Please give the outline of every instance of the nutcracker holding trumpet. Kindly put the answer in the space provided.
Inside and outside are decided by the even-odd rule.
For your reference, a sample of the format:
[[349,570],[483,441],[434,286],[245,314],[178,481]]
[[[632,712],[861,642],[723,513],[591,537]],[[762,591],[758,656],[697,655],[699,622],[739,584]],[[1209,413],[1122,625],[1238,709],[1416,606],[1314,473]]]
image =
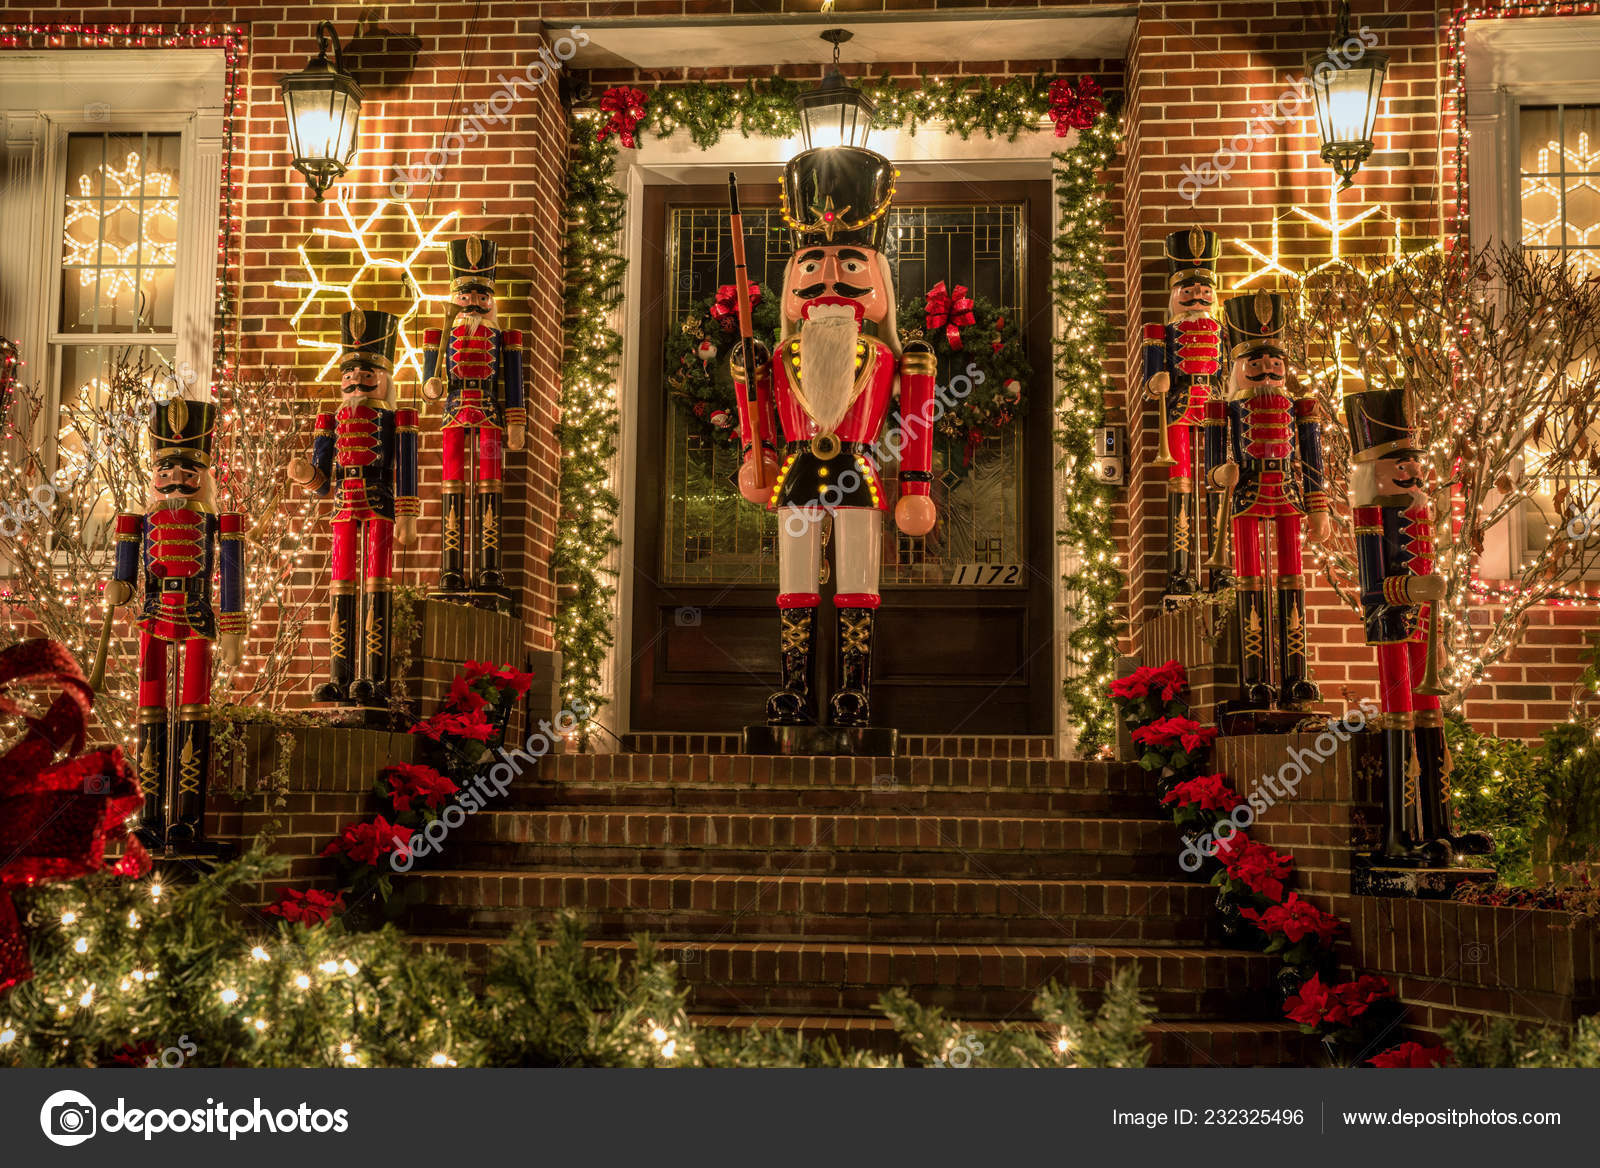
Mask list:
[[[1303,714],[1322,697],[1308,670],[1302,542],[1323,543],[1329,532],[1329,505],[1324,486],[1320,435],[1315,397],[1297,389],[1289,373],[1284,338],[1288,312],[1280,294],[1262,291],[1231,296],[1224,304],[1230,370],[1226,400],[1217,423],[1205,426],[1207,484],[1223,493],[1219,531],[1208,568],[1235,576],[1241,696],[1224,711],[1231,716],[1242,715],[1262,729],[1282,723],[1285,715]],[[1276,612],[1268,603],[1266,537],[1270,529],[1275,546]],[[1270,680],[1271,647],[1276,647],[1277,683]]]
[[1358,391],[1343,398],[1352,451],[1350,482],[1366,641],[1378,649],[1385,818],[1382,842],[1372,861],[1385,866],[1448,867],[1456,853],[1479,854],[1489,851],[1493,841],[1481,831],[1457,835],[1452,832],[1447,783],[1451,769],[1440,699],[1448,691],[1439,683],[1439,622],[1435,613],[1446,592],[1446,582],[1435,570],[1435,547],[1421,449],[1404,389]]

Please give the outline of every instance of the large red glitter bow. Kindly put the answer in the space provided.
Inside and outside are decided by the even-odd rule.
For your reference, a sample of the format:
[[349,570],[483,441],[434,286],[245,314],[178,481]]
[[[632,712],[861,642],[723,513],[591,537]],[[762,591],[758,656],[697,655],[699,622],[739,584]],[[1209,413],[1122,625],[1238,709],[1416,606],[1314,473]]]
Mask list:
[[1068,79],[1059,79],[1051,83],[1048,92],[1049,107],[1048,114],[1055,124],[1055,137],[1066,137],[1070,129],[1088,129],[1105,109],[1101,98],[1102,88],[1091,78],[1084,74],[1076,86]]
[[599,103],[599,109],[610,116],[597,133],[597,141],[604,142],[613,133],[618,135],[622,146],[632,149],[636,146],[635,130],[646,114],[647,94],[641,89],[625,86],[617,86],[606,90]]
[[960,328],[974,324],[975,319],[973,312],[974,302],[968,295],[968,288],[958,284],[948,291],[944,281],[940,281],[928,292],[925,305],[926,327],[930,330],[945,329],[946,338],[952,349],[959,350],[963,347]]
[[[32,976],[27,943],[8,889],[41,882],[71,879],[102,868],[106,843],[141,806],[144,798],[119,746],[83,753],[93,692],[73,658],[59,643],[40,639],[20,643],[0,652],[0,715],[21,720],[27,731],[0,759],[0,992]],[[31,714],[5,691],[18,683],[44,684],[61,690],[42,717]],[[131,837],[114,871],[134,876],[148,869],[148,856]]]
[[[730,330],[737,325],[738,304],[736,284],[721,285],[716,292],[710,314],[724,330]],[[752,312],[759,302],[761,294],[759,286],[756,282],[750,281],[748,291]]]

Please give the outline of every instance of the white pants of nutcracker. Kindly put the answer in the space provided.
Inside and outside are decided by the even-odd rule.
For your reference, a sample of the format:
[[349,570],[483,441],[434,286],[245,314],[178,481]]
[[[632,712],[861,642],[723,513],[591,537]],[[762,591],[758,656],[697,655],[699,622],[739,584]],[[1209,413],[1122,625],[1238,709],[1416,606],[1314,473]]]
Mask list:
[[[832,511],[838,626],[838,684],[830,699],[830,720],[834,725],[865,726],[870,723],[869,701],[871,646],[875,610],[878,606],[882,548],[882,512],[872,508],[840,508]],[[775,724],[803,724],[817,721],[812,682],[823,536],[828,513],[820,508],[779,508],[779,563],[780,655],[783,688],[768,698],[768,722]]]

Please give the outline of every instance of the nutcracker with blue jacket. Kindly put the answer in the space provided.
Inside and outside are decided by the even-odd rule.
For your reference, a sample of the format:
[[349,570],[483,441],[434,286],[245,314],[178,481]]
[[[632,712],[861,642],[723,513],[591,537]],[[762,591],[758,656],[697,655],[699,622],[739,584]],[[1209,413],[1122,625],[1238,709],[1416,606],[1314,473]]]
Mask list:
[[[758,354],[753,400],[737,348],[732,362],[744,460],[738,483],[745,499],[778,513],[781,687],[767,702],[767,722],[776,726],[816,724],[821,720],[813,677],[824,522],[831,515],[835,552],[839,674],[826,706],[830,725],[850,728],[869,726],[871,666],[887,493],[877,460],[883,447],[899,451],[897,526],[905,535],[925,535],[934,525],[937,510],[930,496],[935,358],[930,346],[920,340],[901,346],[895,323],[895,298],[884,246],[896,172],[887,158],[867,149],[845,146],[807,150],[787,163],[780,205],[794,247],[783,276],[781,334],[775,355]],[[895,392],[899,393],[901,429],[879,441]]]
[[[1194,439],[1196,427],[1222,425],[1223,412],[1217,384],[1221,361],[1221,327],[1215,316],[1215,284],[1220,245],[1216,232],[1193,228],[1170,233],[1165,243],[1170,291],[1166,323],[1144,326],[1143,371],[1146,392],[1157,398],[1161,445],[1153,465],[1168,467],[1167,500],[1168,533],[1165,602],[1170,605],[1198,591],[1198,524],[1194,493],[1195,465],[1202,451]],[[1208,510],[1214,527],[1219,495],[1208,492]]]
[[1492,840],[1481,832],[1453,834],[1447,784],[1451,768],[1437,678],[1438,659],[1436,605],[1445,597],[1446,581],[1436,572],[1434,538],[1421,449],[1404,389],[1364,391],[1346,396],[1344,403],[1352,450],[1350,488],[1366,640],[1378,653],[1383,745],[1384,833],[1375,860],[1385,865],[1447,867],[1455,853],[1482,853],[1492,848]]
[[[204,840],[204,819],[211,746],[210,713],[213,641],[225,665],[239,663],[246,626],[243,602],[245,517],[216,511],[216,484],[210,467],[217,408],[213,402],[177,398],[155,405],[150,424],[152,471],[144,514],[120,514],[115,521],[116,555],[114,577],[105,590],[108,606],[130,602],[142,568],[145,594],[139,616],[138,722],[135,767],[145,800],[137,835],[148,846],[192,854],[218,850]],[[169,677],[177,673],[176,709],[169,711]],[[220,594],[213,596],[213,575],[220,575]]]
[[[1291,378],[1284,342],[1288,311],[1280,294],[1261,291],[1233,296],[1224,303],[1230,373],[1224,424],[1206,428],[1207,483],[1224,493],[1223,513],[1232,524],[1218,548],[1220,560],[1231,546],[1240,645],[1241,693],[1234,710],[1261,714],[1275,706],[1286,712],[1299,711],[1322,697],[1308,674],[1302,538],[1316,544],[1327,539],[1329,524],[1316,400]],[[1268,599],[1266,539],[1270,531],[1275,548],[1276,613]],[[1271,679],[1269,644],[1276,647],[1277,683]]]
[[341,317],[340,407],[317,414],[311,460],[296,457],[289,465],[289,477],[321,498],[333,494],[330,625],[331,675],[313,694],[316,701],[380,708],[388,705],[394,544],[415,544],[419,503],[417,492],[417,411],[390,408],[398,319],[390,313],[356,308]]
[[[505,583],[502,564],[504,449],[520,450],[525,443],[526,421],[522,379],[522,333],[499,328],[495,299],[498,244],[476,235],[450,241],[449,254],[455,315],[446,327],[425,330],[424,395],[430,400],[445,399],[443,427],[442,563],[438,589],[445,594],[504,593]],[[476,454],[471,481],[475,501],[470,526],[466,514],[468,443],[474,444]]]

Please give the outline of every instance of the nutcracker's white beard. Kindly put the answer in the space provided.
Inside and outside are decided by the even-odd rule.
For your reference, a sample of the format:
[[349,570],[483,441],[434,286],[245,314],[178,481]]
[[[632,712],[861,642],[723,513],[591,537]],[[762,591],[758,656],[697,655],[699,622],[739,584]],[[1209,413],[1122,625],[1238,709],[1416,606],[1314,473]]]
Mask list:
[[859,331],[854,308],[848,305],[814,305],[800,329],[799,342],[802,393],[813,418],[824,434],[834,431],[852,404],[856,369],[856,354]]

